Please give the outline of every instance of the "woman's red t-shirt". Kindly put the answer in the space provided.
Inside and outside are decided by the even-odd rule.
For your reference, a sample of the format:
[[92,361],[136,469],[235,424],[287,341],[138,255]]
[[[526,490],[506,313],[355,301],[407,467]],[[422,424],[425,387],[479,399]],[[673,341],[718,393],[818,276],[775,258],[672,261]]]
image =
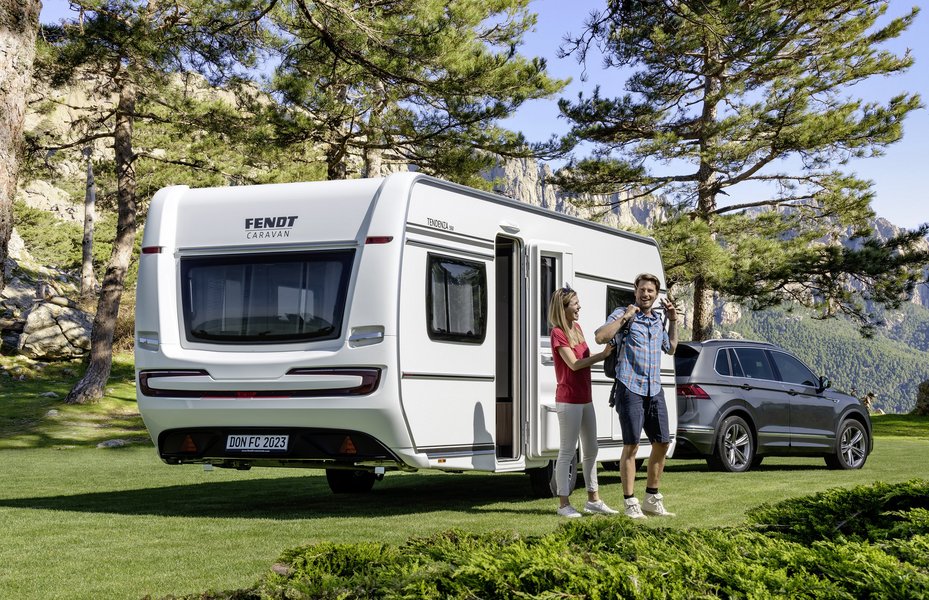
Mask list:
[[[559,328],[553,328],[550,335],[557,384],[555,400],[559,402],[578,404],[583,404],[592,402],[591,387],[591,371],[589,367],[574,371],[566,363],[560,354],[558,348],[566,347],[572,350],[577,359],[589,357],[590,353],[587,343],[583,341],[572,348],[564,331]],[[575,327],[580,330],[579,324],[575,323]]]

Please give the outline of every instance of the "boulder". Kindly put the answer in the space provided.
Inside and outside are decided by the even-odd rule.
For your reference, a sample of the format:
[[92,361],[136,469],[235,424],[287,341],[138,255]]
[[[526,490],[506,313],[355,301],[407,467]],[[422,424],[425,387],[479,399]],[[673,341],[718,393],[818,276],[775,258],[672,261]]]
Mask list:
[[40,302],[35,305],[28,315],[20,339],[20,353],[32,358],[41,359],[67,359],[85,356],[89,352],[92,323],[91,317],[79,309],[48,302]]

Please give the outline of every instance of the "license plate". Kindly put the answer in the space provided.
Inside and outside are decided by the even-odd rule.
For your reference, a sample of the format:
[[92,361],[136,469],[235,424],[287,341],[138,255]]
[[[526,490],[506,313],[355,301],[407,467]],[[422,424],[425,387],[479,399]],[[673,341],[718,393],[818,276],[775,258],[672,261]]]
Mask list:
[[227,436],[226,451],[249,452],[282,452],[288,450],[289,435],[240,435],[236,434]]

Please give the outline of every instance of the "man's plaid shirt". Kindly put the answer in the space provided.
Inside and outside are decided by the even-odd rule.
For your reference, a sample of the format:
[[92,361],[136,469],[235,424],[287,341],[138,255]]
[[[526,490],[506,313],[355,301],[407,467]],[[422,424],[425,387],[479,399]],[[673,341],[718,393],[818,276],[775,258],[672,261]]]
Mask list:
[[[670,349],[670,341],[662,319],[654,310],[649,317],[640,312],[635,314],[623,346],[623,353],[617,362],[617,380],[626,386],[627,390],[642,396],[655,396],[661,391],[661,380],[660,375],[662,350],[667,353]],[[608,318],[608,323],[621,318],[625,311],[625,307],[620,307],[613,311]]]

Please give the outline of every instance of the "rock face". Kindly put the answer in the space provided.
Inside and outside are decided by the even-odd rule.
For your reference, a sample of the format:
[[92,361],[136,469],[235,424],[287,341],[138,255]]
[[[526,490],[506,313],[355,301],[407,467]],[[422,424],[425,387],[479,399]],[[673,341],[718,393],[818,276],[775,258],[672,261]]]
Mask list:
[[25,320],[25,325],[19,340],[19,352],[31,358],[38,359],[68,359],[83,356],[89,351],[92,321],[87,314],[75,308],[59,305],[53,302],[40,302],[33,306]]
[[549,165],[540,165],[532,159],[513,159],[497,165],[485,177],[493,183],[495,192],[522,202],[597,222],[620,229],[651,228],[656,222],[665,219],[666,208],[654,199],[628,199],[618,194],[602,195],[585,194],[577,196],[565,194],[550,183],[553,173]]

